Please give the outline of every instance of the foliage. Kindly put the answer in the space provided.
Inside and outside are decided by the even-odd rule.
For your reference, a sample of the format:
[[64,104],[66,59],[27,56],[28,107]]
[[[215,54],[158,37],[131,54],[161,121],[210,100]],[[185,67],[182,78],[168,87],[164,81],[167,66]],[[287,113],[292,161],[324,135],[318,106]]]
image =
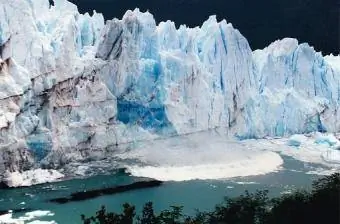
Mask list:
[[117,214],[113,212],[107,212],[105,207],[103,205],[100,210],[96,212],[96,215],[91,217],[87,218],[83,215],[81,215],[81,218],[83,222],[83,224],[117,224],[132,224],[135,216],[135,207],[125,203],[123,206],[123,213],[121,214]]
[[107,212],[104,206],[96,214],[96,216],[88,218],[82,215],[83,224],[130,224],[134,223],[139,224],[204,224],[206,223],[213,224],[299,224],[303,223],[314,224],[324,223],[331,224],[336,224],[340,223],[340,173],[335,174],[321,178],[313,183],[313,187],[312,192],[300,191],[287,195],[282,196],[278,198],[270,199],[267,190],[250,193],[247,191],[242,195],[235,198],[226,197],[223,203],[215,207],[214,211],[210,212],[199,212],[194,216],[185,216],[183,213],[183,207],[179,206],[171,206],[169,210],[162,211],[158,214],[155,213],[152,202],[149,202],[144,205],[141,215],[136,217],[135,211],[135,207],[128,204],[123,204],[123,213],[119,214]]
[[245,194],[235,198],[230,198],[226,197],[224,204],[220,205],[215,208],[215,211],[210,214],[210,218],[208,222],[211,223],[240,224],[254,224],[263,223],[264,221],[263,219],[266,217],[269,209],[268,204],[269,204],[268,191],[258,191],[253,194],[246,191]]

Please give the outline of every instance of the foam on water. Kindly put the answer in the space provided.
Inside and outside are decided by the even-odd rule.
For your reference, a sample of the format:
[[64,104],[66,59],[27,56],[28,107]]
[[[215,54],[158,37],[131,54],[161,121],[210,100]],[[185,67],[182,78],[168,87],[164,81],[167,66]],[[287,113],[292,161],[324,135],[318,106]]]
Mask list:
[[38,211],[29,212],[25,213],[25,215],[21,217],[17,218],[13,218],[13,215],[11,211],[10,210],[8,214],[2,215],[0,217],[0,223],[13,224],[57,224],[55,221],[45,221],[35,220],[37,219],[46,216],[54,216],[54,213],[53,213],[49,211],[45,211],[37,210]]
[[29,222],[26,224],[58,224],[54,221],[44,221],[35,220],[35,221]]
[[196,179],[222,179],[266,174],[281,169],[283,161],[280,155],[288,156],[303,162],[317,164],[324,167],[317,170],[309,170],[315,174],[331,173],[340,170],[340,152],[329,145],[319,144],[314,140],[320,137],[320,132],[310,136],[299,136],[299,146],[289,144],[290,138],[250,140],[240,141],[227,138],[218,134],[209,132],[210,133],[198,133],[190,135],[145,143],[141,143],[134,149],[118,156],[122,158],[132,158],[140,161],[142,165],[131,164],[127,166],[128,171],[134,176],[147,177],[165,181],[184,181]]
[[305,174],[314,175],[330,175],[334,173],[339,172],[339,169],[334,168],[332,169],[319,168],[313,171],[309,171]]
[[255,150],[245,147],[237,141],[229,140],[216,134],[208,133],[201,133],[192,135],[163,140],[155,141],[146,145],[141,144],[132,151],[120,155],[121,158],[131,158],[140,160],[144,165],[137,165],[133,164],[126,167],[132,175],[147,177],[165,181],[183,181],[197,179],[221,179],[264,174],[276,171],[281,167],[283,161],[279,154],[275,152],[259,150]]
[[234,182],[240,185],[248,185],[257,184],[259,183],[253,182]]
[[[227,161],[222,164],[214,164],[210,163],[202,165],[180,166],[166,166],[168,167],[160,166],[146,166],[142,167],[138,166],[133,166],[129,167],[129,171],[135,176],[139,176],[152,178],[164,181],[184,181],[196,179],[200,179],[204,180],[211,179],[221,179],[235,177],[241,177],[255,175],[259,175],[269,173],[275,171],[284,162],[278,154],[269,152],[268,154],[264,153],[263,155],[236,161]],[[264,163],[264,161],[269,161],[269,163]]]

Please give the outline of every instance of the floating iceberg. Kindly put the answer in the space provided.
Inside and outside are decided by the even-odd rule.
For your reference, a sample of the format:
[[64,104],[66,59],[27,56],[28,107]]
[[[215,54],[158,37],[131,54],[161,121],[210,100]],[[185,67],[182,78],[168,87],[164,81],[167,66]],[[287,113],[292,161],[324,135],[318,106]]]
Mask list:
[[301,144],[307,140],[307,137],[303,135],[293,135],[289,138],[288,143],[289,146],[293,146],[297,147],[301,146]]
[[340,144],[340,141],[332,134],[322,134],[318,133],[316,137],[315,142],[317,144],[323,144],[329,146],[334,146]]

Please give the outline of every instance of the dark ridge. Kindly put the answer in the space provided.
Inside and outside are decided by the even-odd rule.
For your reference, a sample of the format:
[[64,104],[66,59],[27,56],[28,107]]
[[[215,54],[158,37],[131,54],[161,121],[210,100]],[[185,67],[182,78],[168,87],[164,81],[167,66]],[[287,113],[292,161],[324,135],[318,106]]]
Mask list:
[[131,175],[131,173],[127,170],[128,169],[124,167],[122,168],[118,168],[116,171],[116,175]]
[[5,182],[1,181],[0,184],[0,190],[3,189],[9,189],[10,188]]
[[117,0],[70,0],[78,6],[80,13],[88,12],[92,13],[93,10],[103,13],[106,19],[121,18],[128,9],[134,9],[137,7],[144,11],[148,10],[154,15],[157,22],[171,20],[178,24],[185,24],[191,27],[199,26],[211,15],[216,14],[219,20],[224,19],[233,24],[248,40],[252,49],[262,49],[274,41],[286,37],[296,38],[301,42],[306,42],[315,47],[316,51],[322,51],[323,54],[338,54],[340,49],[340,5],[338,0],[287,0],[283,1],[263,0],[173,0],[129,0],[125,1]]
[[73,193],[68,197],[55,198],[48,201],[54,203],[63,204],[74,201],[81,201],[90,199],[98,197],[105,195],[110,195],[135,190],[161,186],[160,185],[164,182],[156,180],[151,180],[153,181],[144,181],[132,183],[132,184],[117,186],[106,188],[94,190]]

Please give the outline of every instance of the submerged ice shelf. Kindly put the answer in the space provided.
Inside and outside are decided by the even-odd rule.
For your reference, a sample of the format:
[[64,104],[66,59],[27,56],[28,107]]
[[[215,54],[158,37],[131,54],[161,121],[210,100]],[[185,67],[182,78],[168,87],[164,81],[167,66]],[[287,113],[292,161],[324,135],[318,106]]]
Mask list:
[[104,21],[102,14],[80,14],[75,5],[65,0],[55,0],[52,7],[47,0],[20,0],[14,1],[0,0],[0,180],[7,177],[9,173],[41,168],[58,169],[71,162],[105,157],[105,152],[115,153],[116,148],[130,142],[154,139],[215,129],[224,130],[227,136],[240,139],[261,138],[268,136],[285,136],[315,132],[340,132],[340,57],[331,55],[324,57],[307,44],[298,44],[297,40],[290,38],[279,40],[262,50],[252,51],[245,37],[226,20],[218,22],[213,15],[200,27],[190,28],[183,25],[177,29],[172,21],[157,23],[149,12],[127,11],[123,18]]

